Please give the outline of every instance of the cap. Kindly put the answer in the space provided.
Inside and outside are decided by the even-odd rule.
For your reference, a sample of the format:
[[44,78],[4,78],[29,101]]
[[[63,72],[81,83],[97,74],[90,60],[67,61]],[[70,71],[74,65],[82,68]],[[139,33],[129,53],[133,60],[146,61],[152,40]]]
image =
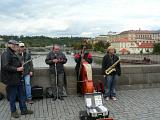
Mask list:
[[19,43],[15,40],[9,40],[8,43],[9,44],[19,45]]
[[25,44],[23,43],[19,43],[19,47],[25,47]]

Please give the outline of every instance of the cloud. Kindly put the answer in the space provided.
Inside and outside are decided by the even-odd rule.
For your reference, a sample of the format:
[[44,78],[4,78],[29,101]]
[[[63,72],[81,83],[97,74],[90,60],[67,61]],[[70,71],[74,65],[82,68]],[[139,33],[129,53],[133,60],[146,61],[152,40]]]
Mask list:
[[78,0],[53,0],[55,1],[47,0],[0,0],[0,23],[1,29],[0,34],[14,34],[21,35],[19,34],[28,35],[39,35],[62,36],[95,36],[101,34],[105,34],[109,31],[121,32],[122,30],[139,29],[139,28],[144,29],[159,29],[160,19],[159,13],[160,11],[160,6],[159,8],[160,1],[158,0],[115,0],[91,0],[93,1],[85,0],[86,1]]
[[83,32],[80,34],[84,37],[88,37],[92,35],[94,33],[90,32]]
[[[0,22],[1,27],[4,28],[3,31],[0,31],[2,35],[3,33],[3,32],[7,31],[11,33],[17,33],[19,35],[26,33],[31,34],[38,34],[40,31],[41,35],[42,33],[46,33],[52,31],[63,31],[67,29],[69,25],[66,21],[61,20],[57,20],[42,18],[43,19],[33,20],[33,19],[25,21],[21,20],[17,20],[17,19],[11,22],[7,21],[5,25],[3,22]],[[10,28],[14,28],[15,29],[10,29]]]

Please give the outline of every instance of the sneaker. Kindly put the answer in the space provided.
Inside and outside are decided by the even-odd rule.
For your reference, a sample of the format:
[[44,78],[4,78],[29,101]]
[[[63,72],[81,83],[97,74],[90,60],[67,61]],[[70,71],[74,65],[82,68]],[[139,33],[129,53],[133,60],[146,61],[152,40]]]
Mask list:
[[105,100],[108,101],[109,99],[109,97],[106,97]]
[[21,111],[21,115],[33,114],[33,111],[26,109],[25,111]]
[[117,100],[116,97],[112,97],[112,100],[116,101]]
[[32,99],[28,99],[27,101],[29,104],[33,104],[33,103]]
[[20,117],[17,111],[16,112],[12,112],[11,115],[11,117],[15,118],[19,118]]

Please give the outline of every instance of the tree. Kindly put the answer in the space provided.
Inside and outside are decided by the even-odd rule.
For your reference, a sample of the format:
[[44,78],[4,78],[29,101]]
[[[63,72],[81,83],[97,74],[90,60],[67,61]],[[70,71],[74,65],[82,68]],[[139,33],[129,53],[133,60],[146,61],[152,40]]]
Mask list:
[[140,52],[141,56],[143,53],[143,49],[141,49]]
[[153,49],[153,53],[156,54],[160,54],[160,43],[155,43]]
[[94,47],[96,51],[97,51],[105,52],[105,48],[106,50],[110,44],[111,43],[106,42],[108,43],[106,43],[102,41],[98,41],[98,42],[94,44]]

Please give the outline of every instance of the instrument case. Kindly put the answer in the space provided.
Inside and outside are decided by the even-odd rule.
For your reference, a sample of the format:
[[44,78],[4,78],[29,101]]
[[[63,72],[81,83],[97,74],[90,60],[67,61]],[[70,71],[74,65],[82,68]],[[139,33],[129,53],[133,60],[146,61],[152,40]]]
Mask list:
[[31,88],[32,98],[35,99],[42,99],[43,97],[43,87],[39,86],[34,86]]
[[93,93],[87,93],[84,95],[85,101],[86,111],[81,111],[79,112],[80,118],[80,120],[98,120],[100,118],[107,118],[109,117],[109,113],[108,109],[104,106],[103,105],[103,101],[102,94],[100,92],[97,92]]

